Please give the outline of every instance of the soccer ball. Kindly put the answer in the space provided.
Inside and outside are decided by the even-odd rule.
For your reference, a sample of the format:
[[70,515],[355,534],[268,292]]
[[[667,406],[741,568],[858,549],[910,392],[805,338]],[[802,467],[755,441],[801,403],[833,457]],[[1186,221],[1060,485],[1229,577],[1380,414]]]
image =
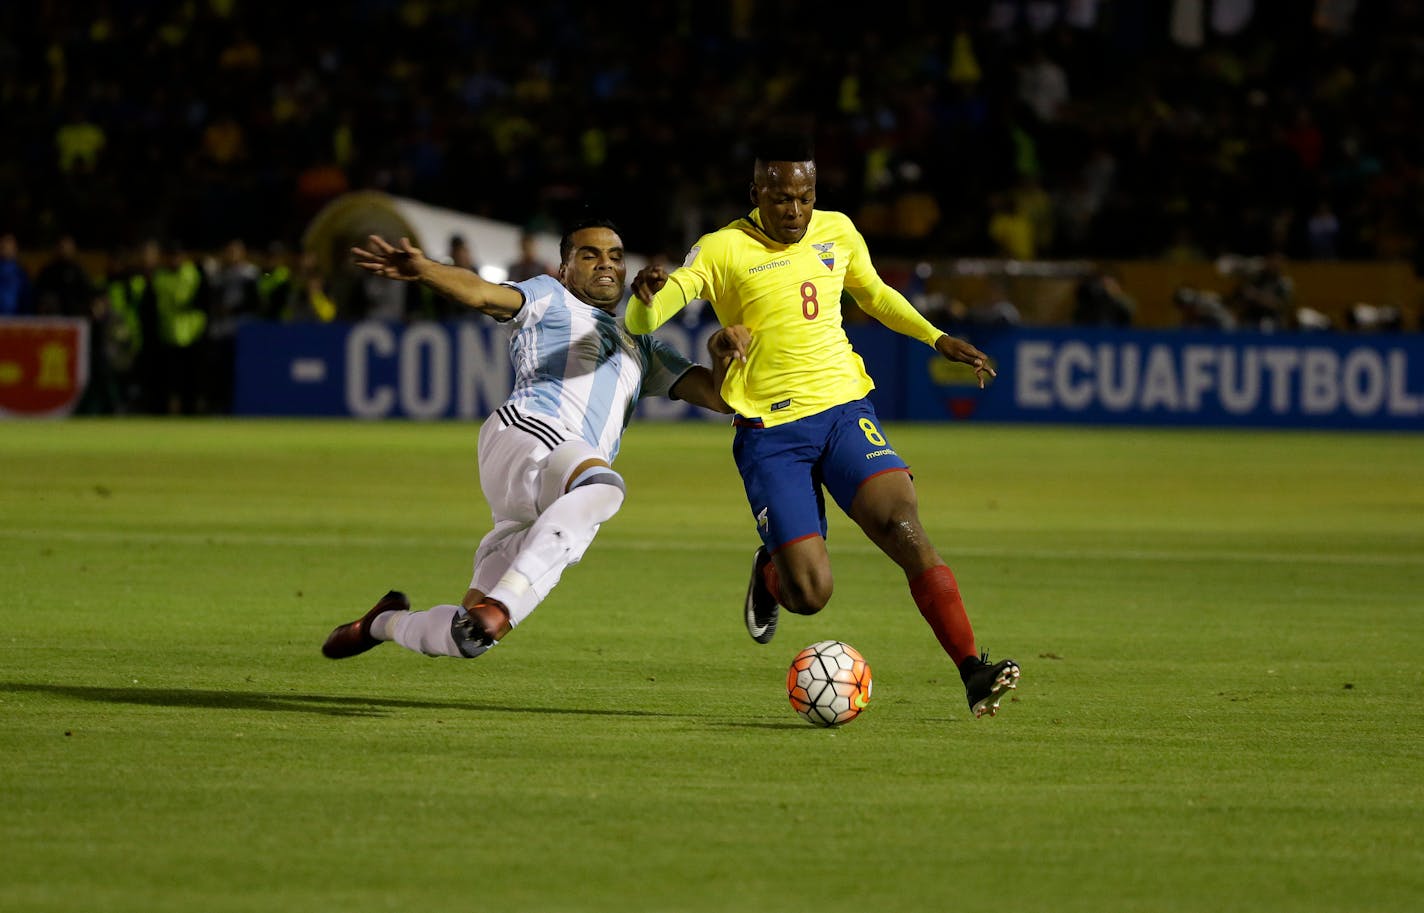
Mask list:
[[856,649],[841,641],[825,640],[808,646],[799,652],[790,665],[787,676],[787,689],[791,706],[805,719],[816,726],[827,727],[842,725],[856,718],[867,705],[871,696],[872,680],[870,667]]

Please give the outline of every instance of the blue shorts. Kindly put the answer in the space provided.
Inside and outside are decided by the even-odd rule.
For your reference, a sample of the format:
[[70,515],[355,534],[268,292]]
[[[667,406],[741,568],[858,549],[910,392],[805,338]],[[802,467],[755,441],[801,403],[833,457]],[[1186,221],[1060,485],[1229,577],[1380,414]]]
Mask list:
[[870,402],[863,398],[796,421],[767,428],[739,417],[733,444],[733,456],[742,476],[747,497],[764,545],[773,553],[793,542],[816,535],[825,537],[828,529],[823,488],[848,516],[855,493],[866,480],[888,471],[908,471],[908,466],[889,445]]

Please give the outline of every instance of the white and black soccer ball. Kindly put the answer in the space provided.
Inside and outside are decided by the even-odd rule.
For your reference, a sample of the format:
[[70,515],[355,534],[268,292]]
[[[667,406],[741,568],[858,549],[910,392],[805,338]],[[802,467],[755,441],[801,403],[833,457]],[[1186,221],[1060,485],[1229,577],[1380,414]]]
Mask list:
[[838,726],[855,719],[867,706],[871,696],[872,680],[870,667],[858,650],[841,641],[825,640],[808,646],[798,653],[789,667],[787,677],[787,693],[793,709],[810,723],[822,727]]

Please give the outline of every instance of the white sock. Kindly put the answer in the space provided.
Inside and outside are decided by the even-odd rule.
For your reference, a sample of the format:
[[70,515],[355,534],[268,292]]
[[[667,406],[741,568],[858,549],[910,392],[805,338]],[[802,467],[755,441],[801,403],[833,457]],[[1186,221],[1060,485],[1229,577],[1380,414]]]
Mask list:
[[388,610],[379,614],[372,621],[368,629],[369,634],[377,640],[382,641],[390,641],[394,638],[389,628],[400,614],[409,614],[404,610]]
[[613,516],[622,505],[624,492],[615,485],[596,483],[582,486],[559,497],[534,523],[519,553],[508,570],[487,595],[501,602],[509,610],[511,626],[516,626],[525,619],[556,585],[564,569],[579,562],[601,524]]
[[[395,611],[381,614],[372,626],[372,634],[380,639],[389,639],[410,650],[431,656],[463,657],[451,634],[451,625],[456,613],[462,609],[458,606],[445,604],[435,606],[425,611]],[[390,636],[384,637],[378,633],[384,627]]]

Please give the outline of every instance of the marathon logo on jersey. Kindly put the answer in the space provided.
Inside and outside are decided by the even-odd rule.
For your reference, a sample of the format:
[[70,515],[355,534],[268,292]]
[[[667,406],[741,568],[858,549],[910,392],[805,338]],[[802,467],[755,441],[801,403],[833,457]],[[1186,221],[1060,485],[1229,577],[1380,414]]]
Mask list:
[[832,251],[835,242],[825,242],[810,245],[817,251],[820,261],[830,270],[834,270],[835,260]]
[[700,245],[696,245],[691,248],[684,259],[682,266],[687,267],[691,266],[700,252]]
[[768,270],[791,265],[791,260],[787,259],[781,259],[762,264],[749,269],[747,274],[752,275]]
[[87,321],[74,318],[37,318],[22,317],[0,319],[0,417],[58,417],[72,413],[87,385],[88,367],[89,326]]

